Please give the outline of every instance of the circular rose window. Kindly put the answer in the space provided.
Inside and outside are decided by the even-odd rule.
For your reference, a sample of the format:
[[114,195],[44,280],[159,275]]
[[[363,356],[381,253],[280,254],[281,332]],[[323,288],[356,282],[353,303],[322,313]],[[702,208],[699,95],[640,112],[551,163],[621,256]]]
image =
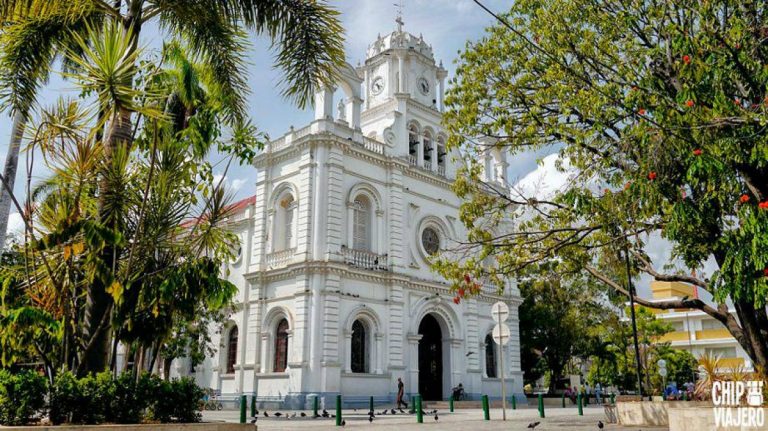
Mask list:
[[440,245],[440,241],[439,236],[436,230],[430,227],[428,227],[423,230],[421,239],[424,249],[429,255],[433,255],[437,253],[439,249]]

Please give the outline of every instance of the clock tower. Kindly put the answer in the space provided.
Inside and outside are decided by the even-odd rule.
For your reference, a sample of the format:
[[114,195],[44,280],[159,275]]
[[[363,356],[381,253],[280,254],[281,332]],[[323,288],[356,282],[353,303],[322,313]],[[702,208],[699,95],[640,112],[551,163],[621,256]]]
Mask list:
[[428,142],[436,142],[439,134],[444,139],[440,122],[447,72],[441,63],[435,61],[432,48],[424,39],[422,35],[417,36],[404,30],[404,23],[400,16],[396,20],[396,30],[384,36],[380,35],[368,47],[365,63],[357,69],[363,80],[363,95],[364,101],[361,124],[364,135],[382,140],[391,146],[402,156],[415,156],[419,166],[431,157],[427,146],[427,152],[412,145],[408,146],[409,139],[413,142],[415,132],[417,140],[422,143],[426,132]]

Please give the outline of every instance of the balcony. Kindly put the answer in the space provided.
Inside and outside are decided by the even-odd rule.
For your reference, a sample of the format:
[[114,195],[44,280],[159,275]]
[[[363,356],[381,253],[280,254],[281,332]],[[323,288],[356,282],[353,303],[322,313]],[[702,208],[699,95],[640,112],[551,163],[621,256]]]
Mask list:
[[388,270],[387,259],[387,254],[381,255],[369,251],[352,249],[342,246],[342,255],[345,263],[355,267],[371,270],[379,270],[384,271]]
[[690,337],[688,331],[677,331],[673,332],[670,332],[659,338],[660,343],[661,342],[685,341],[688,341]]
[[414,154],[412,154],[408,156],[408,161],[410,166],[417,166],[417,156]]
[[293,262],[296,251],[296,247],[278,251],[271,253],[266,256],[266,263],[268,268],[271,269],[285,266]]
[[705,329],[707,330],[696,331],[696,339],[699,340],[724,339],[732,338],[733,337],[727,329]]

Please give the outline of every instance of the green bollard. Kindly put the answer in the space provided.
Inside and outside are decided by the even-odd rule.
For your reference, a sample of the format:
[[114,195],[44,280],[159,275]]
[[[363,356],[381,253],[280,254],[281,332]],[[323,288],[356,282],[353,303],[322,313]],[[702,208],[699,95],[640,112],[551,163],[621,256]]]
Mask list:
[[319,401],[319,397],[317,396],[315,396],[313,400],[313,417],[317,417],[318,415]]
[[543,394],[538,394],[538,408],[539,414],[541,418],[545,418],[545,414],[543,398]]
[[371,415],[374,411],[374,400],[373,396],[370,396],[369,403],[369,413],[371,413]]
[[422,396],[417,394],[415,397],[414,404],[416,412],[417,423],[423,423],[422,398],[420,397]]
[[516,397],[514,394],[511,399],[511,403],[513,411],[514,410],[516,410]]
[[245,395],[241,395],[240,398],[240,423],[242,424],[246,423],[246,416],[247,402],[247,398]]
[[584,416],[583,415],[582,394],[580,392],[577,396],[578,415],[580,416]]
[[251,408],[250,413],[252,418],[256,416],[256,396],[254,395],[252,395],[251,400]]
[[563,393],[562,398],[562,408],[565,408],[566,407],[565,400],[565,393]]
[[611,405],[615,405],[615,393],[611,393],[610,397],[610,401]]
[[489,407],[489,400],[487,395],[482,395],[482,409],[483,407],[484,420],[490,420]]
[[683,399],[683,401],[687,401],[687,391],[683,391],[682,401]]
[[449,410],[452,414],[454,411],[454,398],[452,394],[451,397],[449,399]]
[[342,396],[337,394],[336,399],[336,426],[341,426],[342,424]]

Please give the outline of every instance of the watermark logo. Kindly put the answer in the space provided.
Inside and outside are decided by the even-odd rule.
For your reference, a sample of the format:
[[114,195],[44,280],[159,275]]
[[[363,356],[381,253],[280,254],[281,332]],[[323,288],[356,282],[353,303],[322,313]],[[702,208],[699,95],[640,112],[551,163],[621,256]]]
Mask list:
[[762,406],[764,401],[763,397],[764,381],[714,381],[712,387],[712,399],[714,406],[715,423],[717,427],[765,427],[765,412]]

